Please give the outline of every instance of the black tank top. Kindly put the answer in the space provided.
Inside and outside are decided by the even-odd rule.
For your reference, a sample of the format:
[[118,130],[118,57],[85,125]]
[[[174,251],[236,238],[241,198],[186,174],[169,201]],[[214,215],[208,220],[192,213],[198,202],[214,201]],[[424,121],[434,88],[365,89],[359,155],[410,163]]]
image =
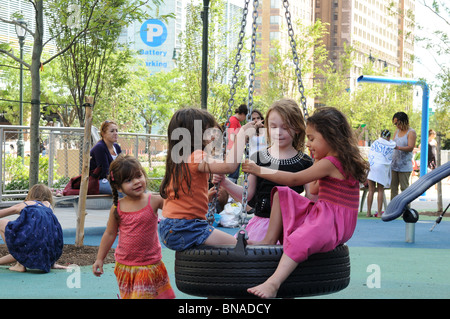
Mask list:
[[[296,172],[309,168],[313,163],[312,159],[307,155],[301,152],[289,159],[278,159],[271,156],[267,149],[265,149],[252,155],[251,160],[258,164],[257,165],[283,171]],[[254,196],[248,203],[254,210],[255,216],[269,218],[271,209],[270,200],[271,190],[276,186],[286,186],[272,182],[260,177],[257,177],[256,188]],[[300,194],[304,191],[304,186],[296,186],[290,188]]]

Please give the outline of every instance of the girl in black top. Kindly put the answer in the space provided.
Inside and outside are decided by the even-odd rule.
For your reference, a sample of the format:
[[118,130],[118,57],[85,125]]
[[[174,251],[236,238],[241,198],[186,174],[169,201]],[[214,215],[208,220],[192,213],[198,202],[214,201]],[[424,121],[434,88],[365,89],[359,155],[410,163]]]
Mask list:
[[[313,163],[312,159],[303,153],[305,141],[305,122],[301,111],[298,105],[294,100],[288,99],[282,99],[272,104],[267,113],[265,125],[268,147],[252,155],[250,159],[261,166],[267,166],[273,169],[294,172],[309,168]],[[257,241],[265,236],[269,222],[271,193],[273,187],[278,185],[265,179],[257,177],[253,175],[248,175],[248,203],[255,215],[249,222],[246,228],[250,240]],[[213,183],[221,182],[221,186],[226,189],[233,198],[238,201],[242,201],[242,186],[233,183],[222,176],[214,175]],[[308,186],[297,186],[292,188],[299,193],[306,191],[306,196],[311,198]]]

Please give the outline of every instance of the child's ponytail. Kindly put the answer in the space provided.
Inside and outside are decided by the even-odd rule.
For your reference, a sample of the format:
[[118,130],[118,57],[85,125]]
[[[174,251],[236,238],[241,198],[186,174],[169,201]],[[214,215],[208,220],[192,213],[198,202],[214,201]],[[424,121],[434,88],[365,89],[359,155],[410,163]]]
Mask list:
[[114,215],[117,221],[120,221],[120,218],[117,209],[119,196],[117,186],[117,180],[115,180],[113,171],[114,167],[111,163],[110,169],[110,173],[108,177],[110,184],[112,192],[113,197]]

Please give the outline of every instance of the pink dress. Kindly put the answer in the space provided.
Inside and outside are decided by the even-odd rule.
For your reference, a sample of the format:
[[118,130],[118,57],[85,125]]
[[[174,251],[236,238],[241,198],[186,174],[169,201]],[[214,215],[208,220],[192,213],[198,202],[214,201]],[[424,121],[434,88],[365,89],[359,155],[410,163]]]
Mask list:
[[[352,177],[343,180],[327,177],[319,180],[319,195],[316,203],[300,195],[288,187],[278,187],[272,191],[272,197],[276,189],[278,191],[281,208],[283,224],[283,245],[284,253],[298,263],[305,261],[312,254],[330,251],[349,240],[353,234],[357,220],[359,201],[359,182]],[[329,156],[321,160],[330,160],[344,176],[341,164],[337,158]]]

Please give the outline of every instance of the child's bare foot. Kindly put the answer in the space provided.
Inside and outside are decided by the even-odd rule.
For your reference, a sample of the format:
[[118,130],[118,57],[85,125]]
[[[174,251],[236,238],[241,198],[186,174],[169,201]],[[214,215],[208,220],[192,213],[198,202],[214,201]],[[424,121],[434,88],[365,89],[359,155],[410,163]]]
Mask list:
[[24,266],[18,262],[17,263],[9,268],[9,270],[19,272],[26,272],[26,267]]
[[68,269],[68,267],[66,266],[61,265],[54,263],[56,264],[53,264],[52,268],[55,269]]
[[266,299],[269,298],[275,298],[277,294],[279,287],[280,286],[276,284],[269,281],[267,281],[262,284],[248,289],[247,290],[248,292],[257,296],[257,297]]

